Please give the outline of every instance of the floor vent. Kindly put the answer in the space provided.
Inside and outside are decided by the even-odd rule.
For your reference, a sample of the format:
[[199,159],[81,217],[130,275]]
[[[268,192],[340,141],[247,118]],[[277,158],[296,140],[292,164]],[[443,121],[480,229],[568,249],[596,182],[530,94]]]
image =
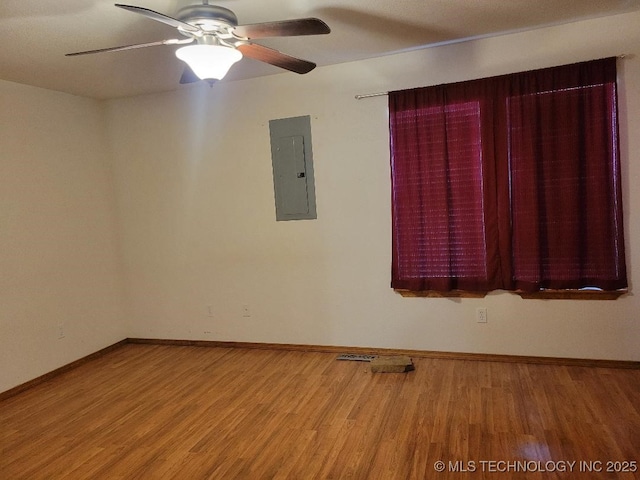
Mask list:
[[365,362],[370,362],[374,359],[378,357],[374,355],[352,354],[342,354],[337,357],[336,360],[360,361]]

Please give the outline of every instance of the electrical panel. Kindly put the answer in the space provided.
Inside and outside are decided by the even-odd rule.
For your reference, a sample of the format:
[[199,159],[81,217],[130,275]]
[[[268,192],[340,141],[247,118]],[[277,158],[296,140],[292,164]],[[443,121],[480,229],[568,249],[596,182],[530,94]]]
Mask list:
[[269,121],[273,171],[276,217],[276,221],[311,219],[317,219],[313,170],[310,116],[297,117],[273,120]]

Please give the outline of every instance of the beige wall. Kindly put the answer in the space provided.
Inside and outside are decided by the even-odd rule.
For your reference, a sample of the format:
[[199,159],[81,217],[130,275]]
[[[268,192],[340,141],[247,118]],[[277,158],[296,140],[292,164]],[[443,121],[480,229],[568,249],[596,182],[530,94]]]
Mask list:
[[[117,249],[112,182],[106,147],[103,109],[98,102],[0,80],[0,392],[16,386],[125,338],[126,334],[123,311],[123,286]],[[64,330],[64,338],[58,339],[60,324]]]
[[[132,336],[145,337],[384,347],[468,352],[640,360],[640,301],[634,294],[613,302],[524,300],[508,293],[495,293],[484,299],[404,299],[390,290],[390,197],[386,97],[356,101],[353,95],[468,79],[568,63],[625,53],[632,54],[620,62],[622,141],[628,260],[631,284],[640,271],[640,217],[634,213],[640,202],[640,137],[631,133],[640,131],[640,13],[635,13],[321,68],[304,77],[288,73],[257,79],[193,87],[179,92],[108,101],[107,108],[126,267],[126,286],[131,298]],[[275,222],[268,120],[299,115],[311,115],[319,219],[313,221]],[[475,323],[475,308],[488,307],[488,324]]]

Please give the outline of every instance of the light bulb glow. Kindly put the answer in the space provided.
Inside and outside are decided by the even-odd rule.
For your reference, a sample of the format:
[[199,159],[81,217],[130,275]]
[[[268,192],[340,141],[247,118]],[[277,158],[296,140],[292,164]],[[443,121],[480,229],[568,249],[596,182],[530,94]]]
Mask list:
[[201,44],[197,45],[191,45],[180,48],[176,51],[176,56],[188,64],[195,74],[201,79],[213,79],[220,80],[225,76],[233,64],[239,61],[242,57],[242,53],[235,48],[218,45],[212,45]]

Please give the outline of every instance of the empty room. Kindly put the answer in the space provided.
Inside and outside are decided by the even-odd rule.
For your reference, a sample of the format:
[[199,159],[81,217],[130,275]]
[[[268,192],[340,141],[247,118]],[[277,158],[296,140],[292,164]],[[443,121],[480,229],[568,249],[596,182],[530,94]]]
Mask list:
[[640,254],[640,0],[407,0],[401,2],[330,0],[143,0],[127,6],[103,0],[2,0],[0,10],[0,470],[1,479],[640,479],[640,300],[635,290]]

